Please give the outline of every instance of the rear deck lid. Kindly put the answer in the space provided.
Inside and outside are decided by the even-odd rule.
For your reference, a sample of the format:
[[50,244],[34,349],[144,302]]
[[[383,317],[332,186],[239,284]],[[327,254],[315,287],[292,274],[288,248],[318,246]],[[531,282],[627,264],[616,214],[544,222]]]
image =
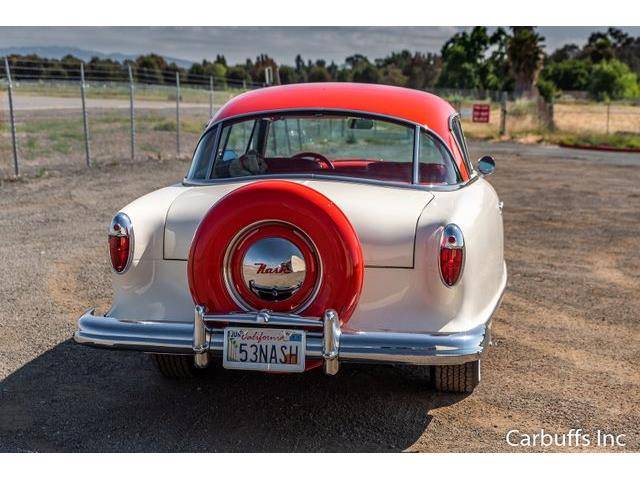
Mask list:
[[[413,268],[414,246],[417,222],[425,206],[433,199],[433,195],[427,191],[339,181],[319,180],[293,180],[316,190],[329,198],[343,211],[354,227],[361,242],[366,267],[382,267]],[[165,228],[164,258],[174,260],[187,260],[191,243],[198,225],[208,210],[223,196],[246,183],[245,181],[206,186],[190,187],[174,201],[168,211]]]

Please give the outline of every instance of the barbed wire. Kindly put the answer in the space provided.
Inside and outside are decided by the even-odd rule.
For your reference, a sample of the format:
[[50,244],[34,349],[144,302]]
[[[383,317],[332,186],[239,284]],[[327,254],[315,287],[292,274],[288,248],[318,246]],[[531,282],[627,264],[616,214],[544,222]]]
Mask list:
[[[199,74],[191,72],[187,69],[176,70],[172,67],[161,69],[150,69],[131,65],[132,69],[132,73],[134,77],[145,77],[151,79],[156,79],[160,77],[164,80],[171,81],[175,81],[176,72],[179,73],[181,81],[190,81],[200,79],[202,84],[207,84],[212,80],[216,83],[230,82],[243,83],[256,86],[263,86],[263,82],[256,82],[252,80],[248,80],[232,79],[224,76],[208,75]],[[45,72],[53,70],[64,71],[67,75],[73,74],[80,78],[80,63],[65,63],[61,61],[56,63],[49,61],[50,63],[25,60],[20,59],[16,61],[9,61],[10,71],[15,74],[16,79],[23,75],[23,72],[30,72],[34,75],[42,76]],[[128,79],[128,66],[120,64],[113,64],[113,68],[108,68],[104,66],[98,66],[88,63],[84,63],[85,77],[95,74],[103,74],[120,78]]]

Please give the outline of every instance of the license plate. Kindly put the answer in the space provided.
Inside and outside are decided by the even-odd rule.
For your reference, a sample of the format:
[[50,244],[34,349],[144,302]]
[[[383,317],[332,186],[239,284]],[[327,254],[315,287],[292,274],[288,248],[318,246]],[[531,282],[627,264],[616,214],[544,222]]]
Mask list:
[[223,364],[224,368],[231,369],[295,372],[304,371],[305,365],[305,332],[301,330],[230,327],[224,330]]

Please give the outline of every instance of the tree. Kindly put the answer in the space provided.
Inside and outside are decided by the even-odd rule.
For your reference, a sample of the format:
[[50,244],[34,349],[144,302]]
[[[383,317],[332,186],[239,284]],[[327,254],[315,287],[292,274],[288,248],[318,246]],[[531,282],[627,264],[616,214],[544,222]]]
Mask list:
[[482,88],[496,91],[509,90],[513,90],[513,79],[510,74],[510,64],[507,51],[509,40],[509,35],[507,31],[499,26],[494,33],[490,36],[489,44],[492,49],[490,56],[480,65],[480,72]]
[[280,68],[280,79],[282,84],[291,84],[299,82],[299,75],[293,67],[285,65],[281,65]]
[[345,59],[345,63],[353,70],[370,63],[367,57],[361,54],[355,54],[350,56]]
[[408,79],[402,72],[400,68],[393,66],[388,66],[384,68],[380,82],[387,85],[404,86],[406,85]]
[[315,65],[309,70],[308,75],[308,82],[328,82],[332,80],[330,73],[328,71],[324,65]]
[[437,84],[442,87],[467,89],[482,88],[481,67],[485,59],[486,52],[490,45],[490,41],[486,27],[474,27],[469,34],[465,31],[456,34],[443,45],[441,52],[443,63],[443,67]]
[[537,79],[538,74],[542,66],[544,47],[543,43],[545,39],[536,32],[534,27],[511,27],[512,33],[508,40],[507,47],[507,54],[509,61],[510,71],[514,79],[514,90],[517,95],[530,95],[534,93],[533,89]]
[[225,67],[227,67],[227,62],[225,56],[220,54],[217,54],[216,57],[214,64],[215,63],[223,65]]
[[380,79],[380,73],[374,64],[368,63],[360,63],[358,67],[353,70],[353,81],[361,83],[379,83]]
[[640,87],[636,74],[632,72],[628,66],[618,60],[602,61],[594,66],[592,71],[590,83],[588,89],[591,96],[598,100],[613,100],[626,98],[631,99],[640,97]]
[[591,64],[586,60],[566,60],[559,62],[549,62],[543,69],[540,74],[541,79],[552,82],[558,88],[562,90],[586,90],[589,84],[591,72]]
[[166,60],[161,56],[153,53],[148,55],[142,55],[137,57],[135,61],[138,81],[141,81],[145,83],[164,83],[163,73],[168,67]]
[[235,86],[241,86],[245,82],[251,82],[251,77],[246,70],[244,66],[239,65],[228,68],[227,73],[227,80]]
[[579,46],[573,43],[569,43],[555,50],[549,57],[549,61],[554,62],[560,62],[568,60],[574,60],[578,58],[581,52],[581,50]]

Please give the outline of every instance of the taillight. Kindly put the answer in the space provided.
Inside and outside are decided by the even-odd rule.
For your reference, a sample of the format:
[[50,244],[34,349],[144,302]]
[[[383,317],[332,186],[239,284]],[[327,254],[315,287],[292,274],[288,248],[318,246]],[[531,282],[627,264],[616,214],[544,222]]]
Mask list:
[[109,239],[108,237],[111,263],[115,272],[119,273],[123,273],[129,265],[133,250],[133,234],[131,221],[127,215],[123,213],[118,213],[112,220],[109,230]]
[[455,285],[458,281],[461,275],[464,263],[464,241],[462,233],[459,227],[454,224],[448,224],[443,230],[440,245],[439,259],[441,275],[443,282],[450,287]]

